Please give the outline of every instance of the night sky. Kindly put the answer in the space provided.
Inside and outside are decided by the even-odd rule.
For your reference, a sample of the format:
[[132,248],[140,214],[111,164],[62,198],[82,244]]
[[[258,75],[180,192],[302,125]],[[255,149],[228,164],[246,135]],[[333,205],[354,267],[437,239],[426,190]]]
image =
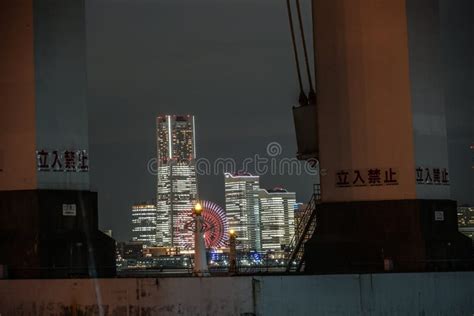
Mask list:
[[[282,157],[294,157],[296,150],[291,108],[297,99],[298,93],[285,4],[282,0],[87,0],[88,72],[89,95],[88,99],[92,189],[99,193],[100,229],[112,229],[116,240],[129,240],[131,207],[134,203],[155,199],[156,177],[147,172],[147,162],[156,156],[155,117],[160,114],[192,114],[196,116],[198,157],[213,160],[219,157],[234,157],[238,162],[257,153],[265,157],[267,143],[278,142],[284,147]],[[473,104],[474,35],[472,26],[474,6],[472,0],[440,0],[444,87],[447,120],[452,198],[462,203],[474,204],[474,151],[469,149],[469,145],[474,143]],[[281,186],[296,192],[298,201],[303,202],[309,200],[314,176],[268,176],[261,177],[262,186],[268,188]],[[212,200],[224,206],[224,183],[222,175],[199,177],[200,198]],[[304,8],[309,9],[309,1],[302,1]],[[305,16],[309,32],[310,20]]]
[[[197,129],[197,156],[214,160],[219,157],[234,157],[238,162],[257,153],[265,157],[267,143],[278,142],[284,147],[282,157],[295,157],[296,147],[291,110],[298,93],[287,19],[285,2],[272,0],[203,0],[88,0],[87,5],[89,112],[90,119],[89,126],[92,189],[99,193],[100,229],[112,229],[116,240],[128,240],[131,236],[130,229],[131,207],[134,203],[155,199],[156,177],[147,173],[147,162],[156,156],[155,117],[160,114],[195,114]],[[304,202],[309,199],[314,178],[310,176],[268,176],[261,177],[262,186],[268,188],[281,186],[297,193],[298,201]],[[224,207],[224,175],[199,177],[198,182],[200,198],[213,200]]]

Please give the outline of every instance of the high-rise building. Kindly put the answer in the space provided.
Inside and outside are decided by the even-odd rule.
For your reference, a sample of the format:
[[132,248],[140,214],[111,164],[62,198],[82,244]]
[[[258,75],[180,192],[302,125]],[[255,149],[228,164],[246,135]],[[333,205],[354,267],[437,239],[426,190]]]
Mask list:
[[295,220],[294,213],[296,201],[296,194],[281,188],[276,188],[272,190],[259,189],[259,191],[261,234],[261,245],[262,251],[271,251],[282,250],[284,246],[289,245],[292,238],[295,233]]
[[137,242],[142,242],[147,245],[152,245],[156,243],[156,205],[149,203],[143,203],[143,204],[132,205],[132,241]]
[[259,198],[259,177],[248,174],[235,174],[225,173],[225,192],[226,214],[228,221],[229,229],[233,230],[237,233],[241,248],[245,250],[252,250],[261,251],[260,219]]
[[157,228],[156,241],[159,246],[169,246],[182,248],[193,248],[193,233],[185,225],[192,220],[191,213],[193,203],[197,198],[197,186],[195,162],[196,157],[195,134],[195,116],[162,115],[157,118],[157,156],[158,160],[157,199]]

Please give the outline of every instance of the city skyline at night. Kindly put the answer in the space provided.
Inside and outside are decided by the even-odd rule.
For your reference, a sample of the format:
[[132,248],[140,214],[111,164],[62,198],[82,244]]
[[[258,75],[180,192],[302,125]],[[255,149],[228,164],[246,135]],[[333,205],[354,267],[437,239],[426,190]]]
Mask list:
[[[157,194],[155,203],[140,203],[132,206],[131,219],[132,242],[142,242],[146,245],[177,248],[184,250],[193,249],[192,233],[189,227],[192,220],[192,209],[195,202],[201,200],[197,193],[195,131],[195,119],[193,115],[162,115],[157,118],[157,163],[154,170],[157,175]],[[222,213],[225,217],[226,229],[221,232],[226,238],[230,230],[235,231],[238,236],[240,248],[246,251],[278,251],[290,243],[295,231],[294,212],[296,201],[296,193],[289,192],[281,188],[269,190],[260,188],[260,176],[254,176],[249,173],[224,173],[225,198],[226,203]]]
[[470,315],[474,310],[474,132],[472,121],[474,114],[474,0],[177,0],[0,0],[0,286],[0,315],[256,315],[260,316],[353,315]]

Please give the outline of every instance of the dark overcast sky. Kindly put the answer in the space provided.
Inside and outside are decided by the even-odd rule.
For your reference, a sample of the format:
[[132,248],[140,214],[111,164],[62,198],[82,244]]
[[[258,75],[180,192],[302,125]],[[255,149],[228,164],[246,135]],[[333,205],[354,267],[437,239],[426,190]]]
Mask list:
[[[238,161],[258,153],[264,156],[268,142],[277,141],[283,146],[283,156],[294,157],[296,149],[291,112],[291,107],[297,97],[297,92],[288,27],[285,2],[272,0],[128,0],[87,0],[88,62],[91,170],[92,189],[99,192],[100,228],[112,229],[116,240],[130,239],[130,211],[132,203],[154,199],[156,178],[147,172],[147,161],[156,155],[155,118],[158,114],[192,114],[196,115],[198,156],[213,160],[219,157],[235,157]],[[264,187],[282,186],[296,192],[299,201],[305,201],[309,198],[314,180],[311,176],[265,176],[260,179]],[[200,198],[213,200],[224,206],[223,176],[199,177]]]
[[[285,1],[281,0],[87,0],[88,69],[90,130],[91,176],[92,189],[99,192],[100,228],[113,230],[116,240],[130,239],[130,225],[131,205],[140,201],[152,200],[155,196],[156,178],[147,172],[147,162],[155,156],[156,149],[155,130],[155,117],[159,114],[192,114],[196,115],[198,156],[214,160],[219,157],[234,157],[239,161],[257,153],[264,155],[268,143],[276,141],[284,147],[283,156],[294,157],[296,150],[291,113],[291,106],[297,98],[297,88],[286,13]],[[474,142],[473,105],[474,34],[472,29],[474,5],[472,0],[440,0],[445,89],[452,198],[464,203],[474,204],[474,173],[470,166],[473,162],[474,155],[468,146]],[[298,200],[304,202],[309,198],[314,177],[306,176],[265,176],[260,179],[264,187],[282,186],[297,193]],[[223,176],[208,176],[199,178],[200,197],[224,204]],[[305,8],[310,8],[308,0],[303,2]]]

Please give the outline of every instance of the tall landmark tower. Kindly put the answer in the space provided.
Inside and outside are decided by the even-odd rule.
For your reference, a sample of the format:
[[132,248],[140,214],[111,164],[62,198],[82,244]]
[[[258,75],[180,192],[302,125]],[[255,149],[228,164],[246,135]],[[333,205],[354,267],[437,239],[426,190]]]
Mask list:
[[157,198],[157,245],[177,247],[182,249],[192,248],[194,243],[192,231],[185,227],[185,224],[191,221],[193,203],[197,198],[197,183],[195,162],[196,156],[195,133],[195,116],[162,115],[157,118],[157,155],[158,159]]

